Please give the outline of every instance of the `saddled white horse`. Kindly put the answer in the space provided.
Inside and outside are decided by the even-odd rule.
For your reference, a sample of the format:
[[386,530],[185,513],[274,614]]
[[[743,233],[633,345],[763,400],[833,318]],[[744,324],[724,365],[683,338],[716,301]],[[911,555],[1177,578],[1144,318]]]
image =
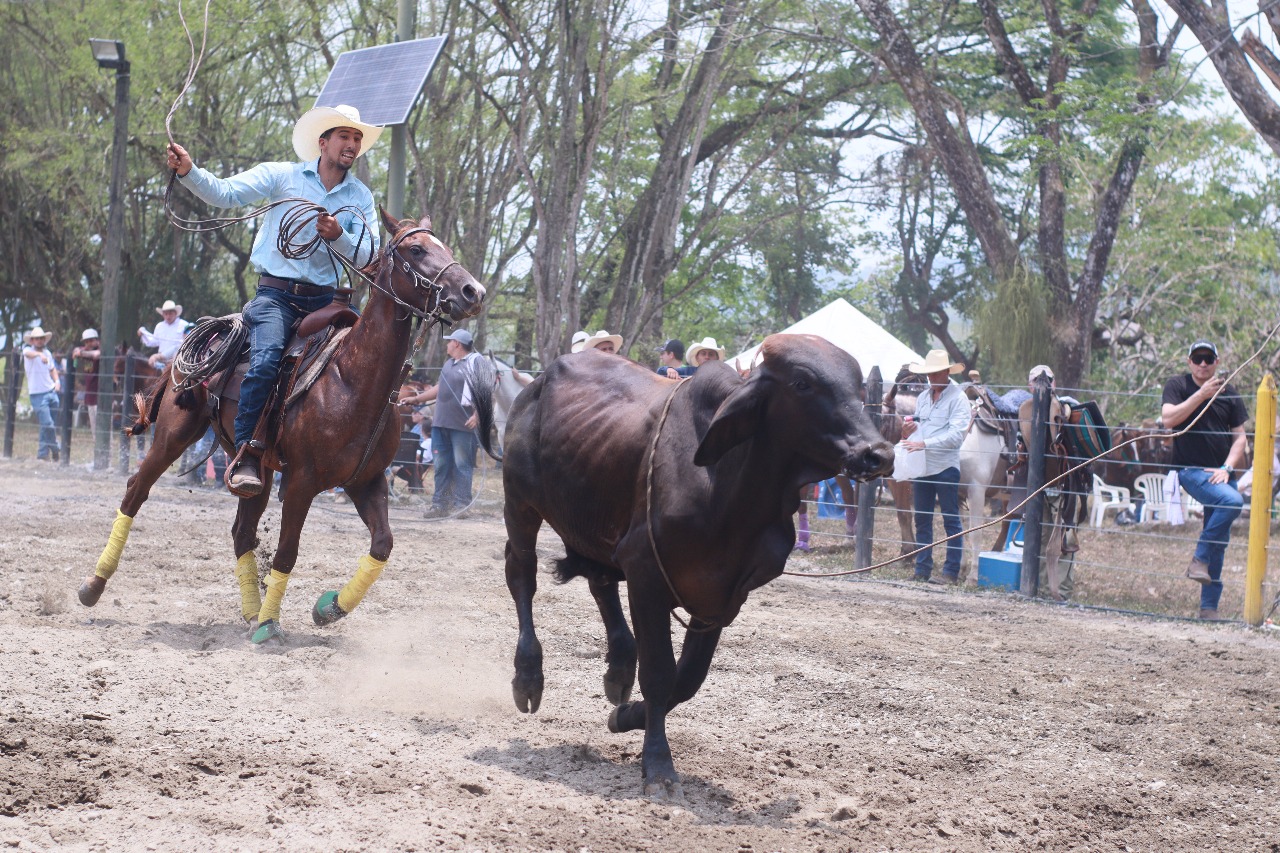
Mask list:
[[501,448],[502,441],[509,412],[516,398],[523,389],[533,381],[534,377],[518,370],[500,358],[490,353],[488,357],[497,374],[497,384],[494,396],[494,421],[497,434],[497,448]]

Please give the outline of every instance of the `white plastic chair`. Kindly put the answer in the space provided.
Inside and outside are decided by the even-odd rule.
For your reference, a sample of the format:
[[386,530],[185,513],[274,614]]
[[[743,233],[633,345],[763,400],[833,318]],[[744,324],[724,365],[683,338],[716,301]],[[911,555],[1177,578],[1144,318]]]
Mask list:
[[1131,500],[1130,492],[1127,488],[1108,485],[1095,473],[1093,479],[1093,505],[1091,522],[1093,527],[1101,529],[1107,509],[1126,510],[1133,510],[1134,506]]
[[1203,517],[1204,513],[1204,508],[1202,504],[1194,498],[1184,489],[1180,489],[1180,493],[1184,518],[1191,518],[1193,513],[1199,517]]
[[1164,492],[1165,475],[1157,473],[1147,473],[1137,477],[1135,481],[1135,487],[1143,497],[1143,503],[1140,514],[1139,522],[1154,521],[1169,521],[1169,513]]

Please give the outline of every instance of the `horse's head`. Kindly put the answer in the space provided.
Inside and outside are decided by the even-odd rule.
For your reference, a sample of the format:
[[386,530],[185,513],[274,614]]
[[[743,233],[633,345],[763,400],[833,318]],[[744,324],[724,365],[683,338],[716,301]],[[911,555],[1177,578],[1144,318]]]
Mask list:
[[396,221],[383,209],[382,214],[384,224],[391,236],[384,253],[384,260],[388,263],[390,288],[396,299],[427,315],[457,322],[480,313],[487,290],[472,275],[455,260],[452,251],[440,241],[431,228],[431,218],[425,215],[420,221],[408,220]]

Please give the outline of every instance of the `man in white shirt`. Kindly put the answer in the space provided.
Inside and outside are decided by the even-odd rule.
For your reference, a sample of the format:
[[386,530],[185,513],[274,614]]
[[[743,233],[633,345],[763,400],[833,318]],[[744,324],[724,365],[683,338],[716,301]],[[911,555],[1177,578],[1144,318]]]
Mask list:
[[163,320],[155,326],[154,332],[150,332],[144,327],[140,327],[137,331],[143,346],[150,347],[158,347],[159,351],[151,355],[148,360],[153,367],[162,368],[171,362],[181,344],[185,333],[190,324],[180,318],[184,307],[166,299],[162,306],[155,308]]
[[958,384],[951,382],[949,376],[964,371],[964,364],[951,362],[945,350],[936,349],[930,351],[923,362],[907,365],[911,371],[929,377],[929,390],[919,396],[914,421],[903,426],[903,446],[913,452],[924,452],[926,457],[924,475],[912,480],[916,546],[924,549],[915,556],[915,580],[931,582],[933,563],[932,551],[934,506],[936,502],[941,508],[945,533],[956,538],[948,540],[941,582],[957,584],[963,554],[962,525],[959,513],[959,451],[970,424],[971,413],[968,399]]
[[27,377],[29,398],[40,425],[37,459],[59,461],[59,449],[57,443],[56,425],[60,402],[59,395],[61,388],[56,359],[47,348],[52,336],[38,326],[24,335],[23,363]]

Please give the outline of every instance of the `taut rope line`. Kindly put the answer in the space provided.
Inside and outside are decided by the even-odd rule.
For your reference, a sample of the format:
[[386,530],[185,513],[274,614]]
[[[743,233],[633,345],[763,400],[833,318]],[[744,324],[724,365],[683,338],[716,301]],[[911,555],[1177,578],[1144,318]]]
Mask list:
[[[1061,481],[1073,473],[1106,455],[1099,454],[1068,469],[1044,484],[1002,515],[980,525],[934,541],[909,552],[860,569],[816,573],[784,571],[783,574],[801,577],[832,577],[859,574],[882,568],[959,537],[985,529],[1013,517],[1035,496]],[[1233,371],[1205,404],[1199,413],[1181,429],[1168,435],[1172,438],[1177,438],[1187,433],[1204,415],[1216,399],[1241,370],[1259,357],[1270,341],[1280,330],[1280,322],[1268,334],[1256,351]],[[1113,451],[1139,441],[1146,436],[1139,435],[1112,448]]]

